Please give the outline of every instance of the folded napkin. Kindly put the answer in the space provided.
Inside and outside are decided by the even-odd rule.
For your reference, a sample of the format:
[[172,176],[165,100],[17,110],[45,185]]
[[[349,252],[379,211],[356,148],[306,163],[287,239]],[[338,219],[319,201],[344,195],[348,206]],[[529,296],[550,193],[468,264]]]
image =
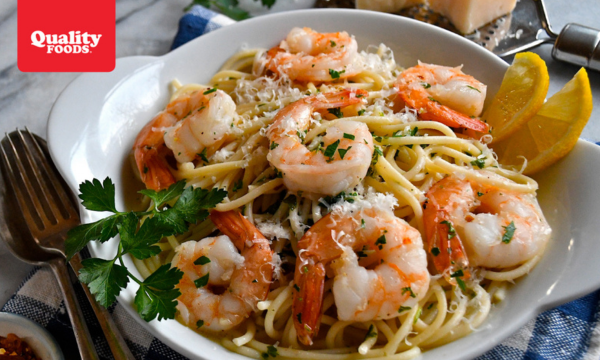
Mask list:
[[[596,360],[600,359],[600,290],[584,297],[543,313],[536,318],[530,321],[515,334],[487,353],[478,358],[487,360],[504,359],[566,359]],[[79,358],[73,332],[56,282],[50,270],[46,268],[36,268],[25,280],[15,295],[2,307],[1,311],[19,314],[34,320],[50,331],[60,344],[67,360]],[[115,321],[137,359],[186,359],[145,331],[118,303],[109,309]],[[233,20],[199,6],[195,6],[182,17],[179,24],[179,30],[174,40],[173,49],[199,36],[234,22]],[[110,351],[81,287],[77,283],[76,291],[100,357],[107,360],[112,358]]]

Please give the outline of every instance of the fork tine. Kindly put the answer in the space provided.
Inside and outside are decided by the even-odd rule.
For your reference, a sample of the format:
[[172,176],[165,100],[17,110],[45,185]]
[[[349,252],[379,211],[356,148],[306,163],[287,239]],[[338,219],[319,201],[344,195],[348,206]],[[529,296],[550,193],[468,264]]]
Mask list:
[[60,181],[55,174],[55,170],[50,168],[51,161],[41,147],[34,135],[33,135],[26,126],[25,130],[34,145],[26,145],[26,151],[34,157],[34,151],[37,155],[36,168],[42,170],[45,176],[45,181],[40,180],[44,189],[44,194],[52,197],[54,201],[48,201],[51,206],[55,206],[64,219],[79,219],[78,211],[73,204],[71,200],[71,195],[66,192],[64,186]]
[[[56,209],[49,200],[48,197],[49,190],[42,180],[39,168],[33,158],[26,141],[21,131],[17,129],[16,132],[16,140],[21,141],[16,145],[20,145],[23,150],[23,152],[15,151],[16,164],[19,169],[26,188],[28,189],[31,197],[35,199],[35,203],[38,213],[43,214],[42,219],[46,228],[56,224],[58,221],[58,215]],[[27,168],[31,173],[32,171],[34,176],[27,176]]]
[[[4,145],[0,146],[2,154],[2,159],[5,165],[5,174],[8,178],[6,182],[13,190],[19,207],[26,221],[25,221],[32,234],[37,234],[44,228],[42,220],[35,205],[31,206],[33,203],[29,191],[24,194],[16,175]],[[10,139],[9,135],[5,133],[5,138],[9,144],[9,146],[12,150],[11,154],[15,154],[14,145]]]

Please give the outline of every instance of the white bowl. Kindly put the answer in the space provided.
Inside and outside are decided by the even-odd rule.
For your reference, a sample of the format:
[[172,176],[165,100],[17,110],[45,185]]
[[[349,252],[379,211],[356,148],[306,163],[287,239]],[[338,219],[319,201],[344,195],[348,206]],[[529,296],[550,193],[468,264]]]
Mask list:
[[[464,65],[464,70],[488,85],[489,98],[497,91],[507,67],[506,63],[470,41],[441,29],[409,19],[381,13],[352,10],[308,10],[276,14],[244,21],[205,35],[161,57],[134,57],[118,59],[114,72],[85,74],[73,81],[55,103],[48,125],[49,149],[60,170],[75,192],[84,180],[109,176],[120,186],[125,159],[139,130],[169,101],[168,84],[176,77],[183,83],[208,81],[226,59],[238,51],[243,44],[267,48],[277,44],[293,26],[308,26],[323,32],[345,30],[355,35],[360,47],[383,42],[394,50],[397,62],[407,67],[416,64],[417,60],[451,66]],[[600,147],[580,140],[573,152],[566,158],[537,177],[540,183],[539,200],[554,231],[552,240],[543,259],[530,274],[517,282],[504,301],[493,309],[490,316],[479,330],[462,339],[425,353],[423,359],[462,359],[474,357],[492,348],[542,311],[579,297],[600,287],[600,261],[596,261],[600,250],[595,220],[600,210],[600,192],[596,191],[596,180],[600,174]],[[129,287],[120,294],[119,300],[141,325],[175,350],[192,359],[244,358],[199,335],[175,321],[145,323],[137,314],[132,305],[137,285],[130,281]],[[114,241],[101,245],[93,243],[88,247],[95,257],[112,258],[116,250]],[[97,221],[103,214],[83,211],[83,222]],[[124,209],[119,187],[116,207]],[[131,272],[140,275],[127,257],[126,264]]]
[[22,316],[10,313],[0,312],[0,336],[5,337],[11,332],[26,342],[31,348],[36,356],[41,359],[48,360],[64,360],[64,356],[58,344],[48,331],[33,321]]

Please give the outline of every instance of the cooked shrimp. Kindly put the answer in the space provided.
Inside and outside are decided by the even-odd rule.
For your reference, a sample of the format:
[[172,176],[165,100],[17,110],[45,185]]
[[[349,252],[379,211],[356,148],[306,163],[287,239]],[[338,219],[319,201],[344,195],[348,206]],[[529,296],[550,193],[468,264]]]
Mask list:
[[247,220],[237,211],[220,212],[212,211],[210,218],[224,235],[216,237],[206,238],[198,242],[188,241],[177,248],[175,256],[172,261],[172,266],[182,270],[185,274],[177,286],[181,292],[177,307],[184,324],[194,328],[201,324],[203,329],[218,331],[228,330],[239,324],[257,310],[256,306],[258,302],[266,299],[273,274],[272,252],[268,240]]
[[209,91],[198,90],[188,95],[181,96],[173,100],[142,129],[136,138],[133,149],[137,166],[142,180],[148,188],[156,190],[163,189],[176,182],[165,159],[166,154],[172,153],[177,161],[181,163],[191,161],[206,148],[221,144],[231,131],[231,125],[236,114],[236,106],[230,96],[221,90]]
[[427,268],[427,260],[420,233],[401,219],[396,217],[389,211],[371,208],[358,211],[351,215],[330,213],[313,225],[298,243],[298,257],[296,263],[292,311],[294,323],[299,339],[303,344],[310,345],[319,328],[326,270],[329,265],[334,274],[333,293],[339,319],[345,321],[366,321],[391,318],[399,316],[401,307],[413,307],[426,294],[429,284],[429,274]]
[[257,76],[266,69],[276,74],[286,74],[290,79],[305,82],[325,82],[337,79],[343,79],[357,74],[360,70],[357,48],[357,44],[354,38],[345,32],[327,33],[318,33],[309,28],[293,28],[281,44],[271,49],[255,63],[254,70]]
[[[270,141],[270,151],[267,158],[272,165],[283,173],[283,182],[289,190],[324,195],[335,195],[346,189],[356,186],[365,176],[370,165],[374,147],[372,136],[366,124],[353,121],[340,121],[328,128],[320,151],[311,151],[303,143],[304,131],[309,128],[312,113],[316,110],[344,107],[359,103],[366,94],[364,90],[344,90],[340,92],[321,94],[304,98],[293,103],[280,110],[268,131],[267,135]],[[329,145],[335,147],[334,152],[325,154]]]
[[437,121],[451,127],[471,129],[480,132],[488,132],[490,126],[475,117],[480,116],[485,100],[487,87],[471,76],[464,74],[459,66],[454,68],[422,63],[418,65],[405,70],[399,75],[395,86],[401,99],[409,106],[419,111],[419,115],[422,119]]
[[[438,272],[444,274],[454,284],[453,274],[462,269],[464,275],[468,265],[490,268],[507,268],[522,264],[544,250],[550,236],[551,230],[533,194],[520,193],[471,181],[454,176],[448,176],[433,185],[427,194],[423,214],[428,252],[432,254],[433,262]],[[507,183],[511,181],[486,171],[479,171],[487,176],[502,179]]]

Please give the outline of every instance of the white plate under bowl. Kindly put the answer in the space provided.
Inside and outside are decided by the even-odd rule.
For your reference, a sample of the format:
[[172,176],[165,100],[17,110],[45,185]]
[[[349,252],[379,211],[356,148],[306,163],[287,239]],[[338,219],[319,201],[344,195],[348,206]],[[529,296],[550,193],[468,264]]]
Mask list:
[[0,312],[0,336],[5,337],[10,333],[15,334],[29,345],[38,358],[46,360],[64,360],[63,354],[58,344],[48,331],[32,320],[16,314]]
[[[397,62],[406,67],[415,65],[417,60],[451,66],[464,65],[464,70],[488,85],[488,100],[497,91],[507,66],[503,61],[468,40],[438,28],[405,18],[381,13],[352,10],[308,10],[269,15],[234,24],[203,36],[162,57],[133,57],[118,59],[115,70],[110,73],[91,73],[80,76],[67,87],[54,105],[48,125],[48,138],[50,151],[60,170],[75,192],[82,181],[109,176],[117,183],[117,207],[123,209],[121,180],[124,163],[139,130],[168,103],[170,82],[176,77],[183,83],[195,82],[206,83],[225,61],[243,46],[268,48],[274,46],[295,26],[308,26],[322,32],[345,30],[355,35],[361,49],[370,44],[385,43],[394,50]],[[597,216],[600,212],[600,194],[595,183],[600,176],[600,147],[580,140],[573,152],[557,164],[536,177],[540,182],[539,200],[554,231],[552,239],[543,259],[530,274],[517,282],[504,301],[493,309],[491,314],[479,330],[464,338],[425,353],[423,359],[463,359],[477,356],[492,348],[542,311],[582,296],[600,287],[600,242],[597,238]],[[144,328],[180,353],[193,359],[243,358],[206,339],[175,321],[145,323],[137,314],[132,305],[137,285],[131,281],[129,287],[120,294],[119,301]],[[100,246],[96,243],[90,244],[90,251],[95,257],[112,258],[117,249],[114,240]],[[82,218],[86,222],[96,221],[104,215],[83,210]],[[125,263],[133,274],[140,275],[128,257]]]

